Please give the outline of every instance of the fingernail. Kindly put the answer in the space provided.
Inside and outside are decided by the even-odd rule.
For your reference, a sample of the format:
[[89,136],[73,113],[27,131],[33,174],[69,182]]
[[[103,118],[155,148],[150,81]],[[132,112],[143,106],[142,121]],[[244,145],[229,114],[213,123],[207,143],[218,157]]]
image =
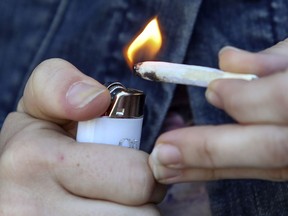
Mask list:
[[69,89],[66,94],[66,98],[67,102],[75,108],[82,108],[92,101],[93,100],[99,95],[106,90],[105,87],[103,87],[99,85],[92,85],[92,84],[81,81],[80,81],[71,85]]
[[178,148],[175,146],[167,144],[158,144],[154,149],[151,154],[153,161],[154,159],[155,164],[167,166],[180,166],[181,164],[181,154]]
[[167,168],[167,167],[160,164],[157,158],[155,158],[155,154],[154,153],[150,159],[150,165],[154,176],[157,181],[165,183],[168,179],[172,179],[182,175],[182,170],[180,169]]
[[223,47],[221,50],[220,48],[219,55],[221,55],[224,51],[228,51],[229,50],[237,52],[242,51],[241,49],[231,46],[227,46]]
[[175,178],[176,177],[181,176],[182,172],[181,167],[181,153],[177,147],[169,144],[158,144],[153,150],[151,154],[152,169],[153,171],[154,177],[159,181],[167,182],[166,181],[166,180]]
[[[215,91],[214,88],[215,90],[215,85],[213,85],[215,83],[212,83],[207,89],[205,93],[205,96],[208,102],[217,107],[220,108],[222,107],[222,103],[221,99]],[[213,81],[216,82],[218,81]]]

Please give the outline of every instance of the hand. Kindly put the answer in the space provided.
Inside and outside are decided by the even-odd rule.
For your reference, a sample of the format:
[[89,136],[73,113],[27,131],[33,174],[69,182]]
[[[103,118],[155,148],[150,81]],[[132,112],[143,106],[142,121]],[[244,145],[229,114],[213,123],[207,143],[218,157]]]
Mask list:
[[155,178],[162,183],[172,183],[199,180],[232,179],[249,178],[283,181],[288,179],[288,93],[288,39],[268,49],[258,53],[253,53],[229,47],[223,48],[219,55],[221,69],[225,71],[255,73],[262,78],[253,81],[233,80],[218,80],[209,85],[206,96],[210,103],[230,114],[239,124],[193,127],[171,131],[160,136],[149,159]]
[[41,63],[34,71],[26,86],[24,95],[19,104],[17,112],[10,114],[6,120],[1,132],[0,149],[0,215],[18,216],[61,215],[144,215],[160,215],[152,203],[160,201],[164,194],[161,186],[156,184],[147,162],[149,157],[143,152],[126,148],[109,145],[79,144],[75,142],[75,121],[90,119],[101,115],[110,104],[110,95],[106,88],[94,80],[81,73],[69,63],[59,59],[52,59]]

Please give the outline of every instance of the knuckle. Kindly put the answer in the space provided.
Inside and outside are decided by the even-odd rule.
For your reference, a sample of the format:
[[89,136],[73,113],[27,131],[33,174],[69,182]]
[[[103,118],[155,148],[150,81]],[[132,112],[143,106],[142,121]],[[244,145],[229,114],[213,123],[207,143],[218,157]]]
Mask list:
[[279,129],[278,127],[273,127],[275,128],[270,128],[270,129],[269,133],[266,133],[268,137],[267,136],[267,140],[269,140],[269,143],[267,151],[270,154],[271,162],[274,166],[275,167],[284,167],[288,166],[288,157],[287,159],[288,151],[288,133],[287,129],[282,130],[284,129],[283,128]]
[[1,133],[0,140],[1,138],[0,150],[2,145],[2,148],[10,139],[12,137],[18,133],[22,130],[26,128],[28,122],[30,121],[29,118],[27,118],[28,115],[24,113],[18,112],[11,112],[13,113],[9,113],[5,120],[2,128],[0,132]]
[[[282,74],[279,74],[279,76],[285,76],[279,80],[282,80],[279,82],[277,82],[277,88],[273,88],[272,91],[273,91],[272,98],[273,96],[278,108],[280,108],[279,113],[281,113],[281,118],[283,118],[283,114],[285,114],[284,117],[286,114],[286,118],[284,118],[285,122],[288,120],[287,110],[288,106],[288,99],[287,92],[288,88],[287,85],[288,75],[288,71]],[[280,120],[283,121],[283,119]]]
[[32,160],[36,159],[31,154],[31,147],[29,150],[29,147],[25,141],[21,141],[18,137],[13,137],[7,144],[4,152],[2,153],[1,158],[1,169],[7,173],[5,174],[9,174],[15,176],[19,176],[28,175],[30,174],[29,169],[31,169],[32,164]]
[[214,145],[215,147],[213,140],[209,138],[211,137],[206,137],[203,142],[202,149],[203,153],[199,154],[204,156],[201,158],[205,158],[207,163],[206,166],[209,167],[214,168],[216,167],[215,160],[215,153],[216,153],[213,147]]
[[2,150],[0,161],[1,172],[4,172],[4,174],[17,179],[21,179],[22,177],[33,176],[36,172],[41,171],[41,172],[45,171],[45,167],[49,164],[47,157],[43,157],[43,152],[41,149],[41,145],[38,144],[35,138],[35,134],[27,133],[27,130],[32,127],[37,127],[33,121],[30,125],[26,125],[26,128],[17,133],[4,143],[5,146]]
[[0,132],[0,150],[5,147],[10,137],[11,135],[12,137],[13,131],[11,134],[11,130],[13,130],[13,128],[16,122],[15,121],[15,113],[10,113],[6,118],[4,122],[3,126]]
[[[58,83],[59,81],[63,82],[63,73],[67,73],[65,72],[73,67],[74,68],[70,63],[62,59],[56,58],[53,59],[49,59],[44,61],[37,66],[34,70],[28,82],[28,87],[26,88],[30,94],[33,94],[36,98],[38,95],[39,99],[41,99],[43,95],[43,93],[48,92],[55,90],[54,87],[53,83]],[[64,75],[66,79],[70,79],[70,78]],[[69,75],[72,76],[71,72]],[[61,87],[60,85],[59,88]]]

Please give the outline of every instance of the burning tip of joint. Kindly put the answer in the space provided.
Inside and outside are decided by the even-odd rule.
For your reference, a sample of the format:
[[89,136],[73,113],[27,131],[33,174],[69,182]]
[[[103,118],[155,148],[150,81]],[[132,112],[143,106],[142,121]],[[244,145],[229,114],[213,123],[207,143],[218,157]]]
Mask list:
[[138,71],[140,66],[141,66],[142,62],[134,64],[133,69],[134,71]]
[[147,79],[145,80],[156,81],[160,81],[162,80],[158,77],[156,72],[152,70],[150,70],[143,72],[141,68],[141,67],[143,64],[143,62],[139,62],[139,63],[134,64],[133,69],[133,74],[142,78]]
[[138,63],[137,63],[133,65],[133,73],[134,75],[138,75],[139,77],[139,71],[140,67],[142,64],[142,62]]

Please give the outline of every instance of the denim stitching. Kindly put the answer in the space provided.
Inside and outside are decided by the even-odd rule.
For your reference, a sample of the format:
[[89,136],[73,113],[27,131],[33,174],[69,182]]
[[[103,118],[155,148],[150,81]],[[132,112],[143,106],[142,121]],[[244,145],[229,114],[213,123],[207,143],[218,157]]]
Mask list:
[[268,2],[269,6],[268,4],[269,14],[270,22],[272,37],[273,43],[276,44],[278,36],[276,29],[276,24],[274,20],[275,20],[275,6],[272,6],[278,3],[277,2],[273,0],[269,0]]
[[68,4],[68,0],[61,0],[58,7],[55,15],[47,32],[46,35],[42,41],[40,46],[35,55],[31,63],[28,68],[28,72],[25,74],[24,79],[20,88],[17,96],[17,100],[15,101],[14,108],[16,108],[18,103],[18,101],[22,96],[26,83],[28,80],[33,70],[36,65],[40,60],[45,52],[49,44],[53,37],[61,22],[65,12]]

